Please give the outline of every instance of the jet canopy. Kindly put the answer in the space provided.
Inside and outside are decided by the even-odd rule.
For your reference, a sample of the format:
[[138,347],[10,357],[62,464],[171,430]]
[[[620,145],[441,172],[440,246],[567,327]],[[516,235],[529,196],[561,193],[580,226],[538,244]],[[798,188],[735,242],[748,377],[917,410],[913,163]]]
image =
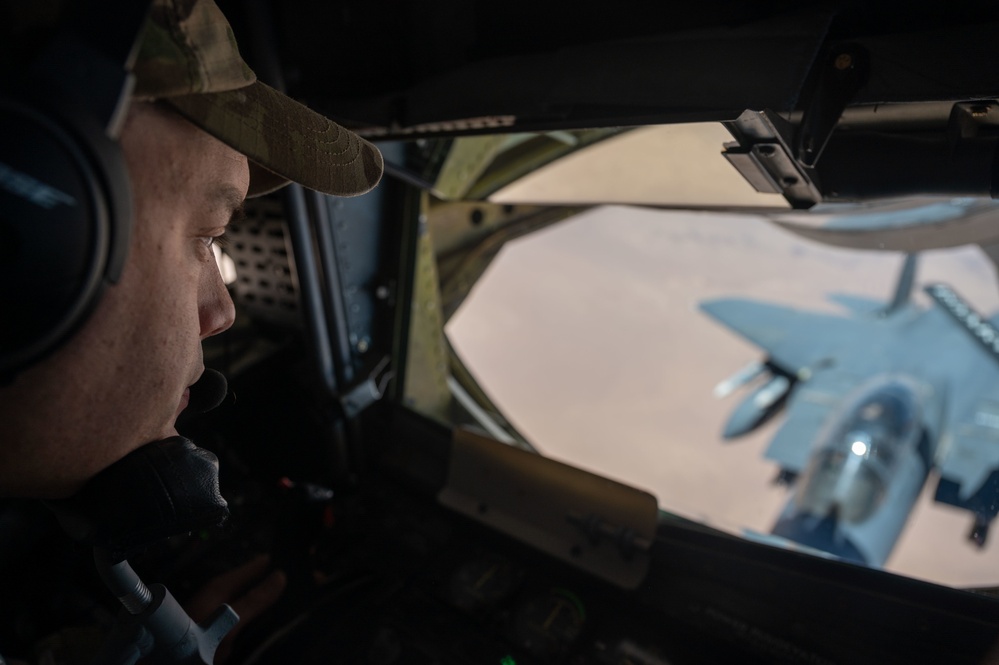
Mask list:
[[897,471],[899,460],[916,449],[922,432],[922,408],[914,385],[903,378],[883,376],[878,377],[858,388],[853,398],[846,401],[844,407],[831,416],[823,432],[816,441],[816,451],[804,473],[794,500],[800,511],[824,518],[835,510],[838,517],[847,522],[863,522],[876,510],[884,498],[888,484]]

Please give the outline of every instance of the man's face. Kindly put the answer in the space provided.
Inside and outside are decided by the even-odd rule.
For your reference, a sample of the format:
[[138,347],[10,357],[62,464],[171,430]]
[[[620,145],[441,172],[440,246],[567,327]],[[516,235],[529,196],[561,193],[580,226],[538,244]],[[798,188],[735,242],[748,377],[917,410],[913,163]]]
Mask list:
[[135,104],[121,139],[134,193],[135,219],[127,263],[119,283],[108,289],[91,318],[69,342],[49,358],[19,375],[11,385],[0,389],[0,496],[62,497],[71,494],[96,473],[142,444],[176,435],[173,423],[187,402],[186,390],[203,372],[201,340],[229,328],[234,318],[233,305],[220,276],[210,243],[221,234],[248,192],[249,172],[246,158],[171,112],[146,104]]

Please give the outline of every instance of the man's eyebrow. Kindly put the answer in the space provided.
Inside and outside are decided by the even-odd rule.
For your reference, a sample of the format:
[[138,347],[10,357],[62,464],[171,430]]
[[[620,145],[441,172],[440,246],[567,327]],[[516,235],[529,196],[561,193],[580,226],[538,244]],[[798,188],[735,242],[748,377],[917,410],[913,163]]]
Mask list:
[[212,197],[217,205],[230,213],[230,217],[226,224],[240,220],[245,217],[243,205],[244,203],[244,197],[242,191],[233,185],[225,184],[214,189]]
[[238,223],[246,220],[247,217],[244,205],[241,202],[232,212],[231,216],[227,223],[227,227],[228,226],[234,223]]

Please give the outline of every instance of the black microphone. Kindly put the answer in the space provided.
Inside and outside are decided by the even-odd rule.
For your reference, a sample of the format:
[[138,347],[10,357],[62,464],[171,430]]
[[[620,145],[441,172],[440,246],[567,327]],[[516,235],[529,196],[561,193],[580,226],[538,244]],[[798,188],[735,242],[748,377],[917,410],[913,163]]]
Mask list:
[[189,388],[190,392],[188,405],[185,411],[194,414],[205,413],[219,406],[227,395],[227,380],[223,374],[213,369],[205,369],[200,378]]
[[218,458],[180,435],[141,446],[98,473],[78,492],[69,498],[44,502],[56,513],[62,526],[72,538],[88,542],[109,552],[114,562],[123,560],[133,553],[167,537],[222,524],[229,515],[227,503],[220,493]]
[[[117,561],[159,539],[221,523],[228,517],[227,503],[219,492],[218,461],[214,454],[198,447],[184,437],[176,436],[141,446],[96,475],[74,497],[46,503],[58,516],[63,526],[74,538],[87,541],[109,552]],[[189,403],[181,417],[206,412],[218,406],[227,395],[227,379],[217,370],[207,369],[190,388]]]

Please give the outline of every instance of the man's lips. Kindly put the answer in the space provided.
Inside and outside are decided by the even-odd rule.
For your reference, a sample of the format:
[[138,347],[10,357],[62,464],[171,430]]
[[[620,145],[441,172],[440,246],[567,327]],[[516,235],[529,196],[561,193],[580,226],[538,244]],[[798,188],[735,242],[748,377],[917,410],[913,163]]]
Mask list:
[[188,386],[184,391],[181,397],[175,416],[175,418],[179,416],[188,405],[190,400],[190,389]]
[[175,417],[179,416],[190,403],[191,387],[200,379],[204,372],[204,367],[201,366],[194,378],[185,389],[182,394]]

